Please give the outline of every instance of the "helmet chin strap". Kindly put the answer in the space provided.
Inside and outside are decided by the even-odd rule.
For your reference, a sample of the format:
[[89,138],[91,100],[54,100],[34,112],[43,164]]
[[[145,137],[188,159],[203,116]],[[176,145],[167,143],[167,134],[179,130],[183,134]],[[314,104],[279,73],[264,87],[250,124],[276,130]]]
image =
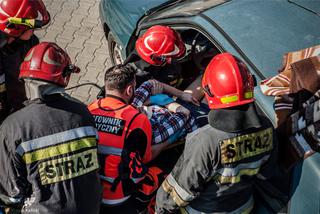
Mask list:
[[31,79],[24,79],[25,83],[26,95],[29,100],[40,99],[44,100],[47,95],[58,94],[63,94],[65,93],[65,89],[63,87],[53,84],[42,81]]

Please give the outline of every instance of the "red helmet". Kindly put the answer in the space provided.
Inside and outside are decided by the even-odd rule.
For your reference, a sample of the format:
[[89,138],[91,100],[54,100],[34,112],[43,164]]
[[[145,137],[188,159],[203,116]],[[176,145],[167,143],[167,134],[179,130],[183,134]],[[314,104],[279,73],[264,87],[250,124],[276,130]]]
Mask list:
[[186,49],[184,43],[181,38],[180,34],[168,26],[163,26],[157,25],[148,29],[136,42],[136,50],[140,57],[144,60],[150,64],[155,65],[162,65],[166,63],[171,63],[172,58],[178,58],[182,57],[185,53]]
[[242,105],[249,103],[254,101],[253,95],[254,85],[254,81],[253,77],[249,72],[245,64],[237,58],[229,53],[223,53],[217,55],[211,60],[206,69],[202,81],[202,86],[204,90],[210,109],[216,109],[225,108]]
[[[0,0],[0,30],[6,33],[10,36],[14,37],[18,37],[25,31],[29,29],[28,24],[28,20],[21,20],[21,18],[34,20],[32,29],[36,27],[41,27],[47,24],[50,20],[50,16],[43,3],[42,0]],[[35,20],[38,16],[39,12],[42,16],[42,20]]]
[[71,73],[79,73],[80,69],[72,64],[70,59],[67,53],[54,43],[43,42],[30,49],[21,65],[19,78],[28,79],[35,79],[44,81],[56,84],[61,86],[66,87],[69,81]]

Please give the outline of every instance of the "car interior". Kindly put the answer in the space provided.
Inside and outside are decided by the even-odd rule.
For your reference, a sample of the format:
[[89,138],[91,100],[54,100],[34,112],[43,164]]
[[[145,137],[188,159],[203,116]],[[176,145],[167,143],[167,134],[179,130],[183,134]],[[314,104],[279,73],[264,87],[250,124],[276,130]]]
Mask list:
[[181,89],[185,89],[194,80],[200,75],[204,73],[206,67],[212,58],[221,52],[212,44],[212,42],[201,33],[194,29],[187,28],[185,29],[179,29],[177,30],[180,34],[186,46],[186,53],[184,57],[179,60],[181,64],[182,68],[182,73],[184,81],[181,85]]

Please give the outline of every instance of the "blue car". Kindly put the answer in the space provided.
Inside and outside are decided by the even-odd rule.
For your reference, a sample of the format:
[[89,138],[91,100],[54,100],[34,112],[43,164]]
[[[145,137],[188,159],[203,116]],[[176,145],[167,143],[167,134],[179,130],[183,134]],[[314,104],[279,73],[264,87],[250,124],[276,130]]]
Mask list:
[[[183,70],[193,69],[196,74],[202,71],[213,56],[221,52],[229,52],[243,60],[259,82],[269,77],[275,76],[282,63],[282,56],[286,53],[302,49],[320,44],[320,0],[314,0],[192,0],[102,0],[100,4],[100,18],[108,42],[109,52],[113,64],[119,64],[134,50],[135,42],[148,28],[154,25],[167,25],[179,31],[187,47],[187,52],[182,61]],[[262,194],[262,201],[259,207],[259,213],[273,213],[280,210],[286,213],[320,213],[320,154],[318,153],[299,163],[289,174],[285,173],[269,185],[277,197]],[[260,109],[275,125],[273,103],[273,98],[263,95],[259,87],[255,87],[255,96]],[[281,190],[284,185],[288,187],[286,191]]]

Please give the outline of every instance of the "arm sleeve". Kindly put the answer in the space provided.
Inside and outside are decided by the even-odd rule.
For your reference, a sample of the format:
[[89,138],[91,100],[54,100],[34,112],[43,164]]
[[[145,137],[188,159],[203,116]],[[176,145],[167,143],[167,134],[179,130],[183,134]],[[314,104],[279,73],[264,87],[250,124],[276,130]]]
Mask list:
[[10,143],[15,144],[15,142],[8,141],[3,128],[1,126],[0,133],[0,192],[0,200],[7,205],[18,204],[22,202],[25,196],[25,194],[28,190],[29,184],[27,180],[27,173],[25,165],[21,157],[16,153],[12,147],[14,145],[9,145]]
[[2,59],[0,56],[0,125],[5,118],[8,114],[7,103],[7,96],[5,80],[5,75],[2,63]]
[[135,107],[139,107],[143,106],[146,100],[150,97],[152,88],[153,87],[151,83],[147,81],[146,80],[135,92],[135,96],[133,101],[132,104]]
[[156,201],[156,214],[168,213],[172,213],[180,207],[183,207],[187,205],[199,195],[202,191],[207,179],[210,177],[213,169],[213,160],[215,161],[217,149],[208,148],[208,143],[205,143],[209,138],[205,136],[193,136],[192,138],[188,138],[186,143],[185,150],[172,171],[167,177],[157,192]]
[[268,160],[263,164],[259,173],[257,176],[260,179],[264,180],[268,179],[273,176],[274,173],[278,170],[279,170],[278,165],[278,157],[277,159],[278,151],[278,144],[277,135],[274,129],[273,132],[273,149]]
[[172,135],[184,127],[186,123],[188,118],[182,113],[174,113],[170,115],[167,120],[157,124],[152,127],[153,131],[153,144],[157,144],[163,142],[169,138]]

